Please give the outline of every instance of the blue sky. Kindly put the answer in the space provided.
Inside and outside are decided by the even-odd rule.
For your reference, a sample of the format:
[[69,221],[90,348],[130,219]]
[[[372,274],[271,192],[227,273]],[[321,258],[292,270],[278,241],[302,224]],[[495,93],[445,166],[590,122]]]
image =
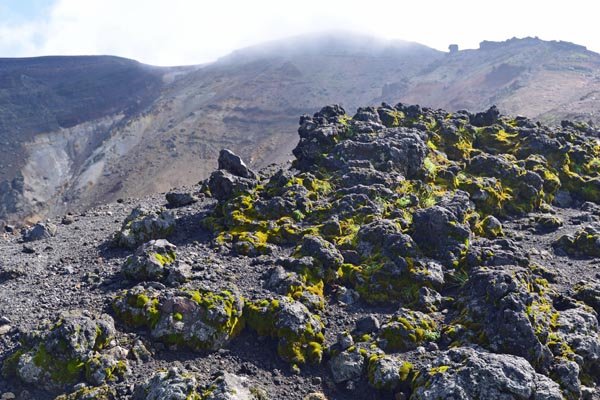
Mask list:
[[13,23],[17,23],[20,21],[28,21],[42,17],[46,15],[51,7],[55,2],[55,0],[0,0],[0,20],[4,23],[8,22]]
[[444,51],[450,43],[458,43],[461,49],[476,48],[482,40],[500,41],[515,37],[537,36],[546,40],[563,40],[583,45],[600,53],[600,5],[588,0],[504,0],[500,3],[477,0],[421,0],[417,1],[381,0],[305,0],[301,2],[281,0],[0,0],[0,57],[24,57],[49,55],[111,54],[135,59],[149,64],[162,65],[198,64],[212,61],[236,49],[271,40],[320,31],[348,30],[388,39],[399,39],[417,42]]

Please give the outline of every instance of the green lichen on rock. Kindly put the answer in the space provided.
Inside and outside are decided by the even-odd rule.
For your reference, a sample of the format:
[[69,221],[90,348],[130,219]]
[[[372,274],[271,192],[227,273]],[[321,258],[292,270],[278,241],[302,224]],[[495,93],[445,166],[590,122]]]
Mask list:
[[414,366],[409,362],[398,357],[381,354],[375,354],[369,357],[368,364],[368,372],[367,376],[370,385],[376,389],[390,391],[395,389],[400,385],[410,380]]
[[379,336],[379,342],[384,350],[393,352],[398,351],[405,351],[413,349],[428,342],[436,342],[440,337],[440,331],[436,322],[428,315],[421,312],[405,309],[400,309],[391,319],[382,326]]
[[504,235],[501,222],[493,216],[487,216],[480,222],[476,225],[475,232],[479,235],[484,237],[493,238],[503,237]]
[[578,231],[573,234],[561,236],[558,240],[553,243],[553,246],[557,249],[563,251],[570,255],[577,256],[600,257],[600,229],[595,226],[587,226]]
[[140,246],[133,255],[127,258],[121,269],[122,274],[127,278],[134,281],[160,281],[166,278],[169,267],[176,261],[176,246],[163,239],[149,241]]
[[216,350],[224,346],[228,341],[239,333],[243,327],[242,313],[244,301],[240,295],[236,293],[235,289],[216,292],[201,288],[191,288],[167,290],[162,292],[137,286],[118,295],[113,302],[113,309],[118,320],[130,329],[143,328],[149,330],[152,337],[157,340],[170,345],[175,345],[196,350]]
[[[490,353],[477,348],[459,348],[438,354],[431,367],[421,367],[412,383],[412,392],[411,399],[420,400],[455,398],[475,399],[480,398],[541,398],[555,400],[564,399],[559,386],[549,378],[536,372],[532,366],[523,358],[511,355]],[[476,375],[478,380],[471,379]]]
[[311,312],[301,303],[286,297],[282,297],[271,300],[264,300],[247,303],[244,312],[245,319],[249,328],[255,331],[261,336],[268,336],[278,340],[278,353],[282,359],[296,365],[307,363],[320,363],[322,358],[324,337],[323,332],[324,327],[319,317]]
[[36,333],[11,357],[4,364],[3,372],[8,376],[13,376],[26,384],[30,384],[49,391],[58,391],[75,384],[83,382],[93,385],[98,385],[122,378],[128,371],[126,359],[127,351],[114,344],[115,329],[111,318],[105,314],[97,318],[93,318],[80,313],[72,313],[61,316],[48,331],[41,333]]
[[160,292],[152,288],[147,289],[142,286],[136,286],[131,289],[123,291],[113,298],[112,308],[118,321],[130,329],[144,328],[151,329],[155,326],[160,317],[159,302]]

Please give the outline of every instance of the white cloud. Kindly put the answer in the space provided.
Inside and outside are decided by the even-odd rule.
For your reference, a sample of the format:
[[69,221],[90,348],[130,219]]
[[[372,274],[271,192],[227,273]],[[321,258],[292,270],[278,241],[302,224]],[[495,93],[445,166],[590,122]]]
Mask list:
[[493,3],[471,0],[373,1],[369,3],[362,0],[306,0],[299,2],[280,0],[75,0],[58,0],[42,19],[14,26],[0,25],[0,54],[4,56],[31,56],[53,54],[114,54],[158,65],[194,64],[210,61],[237,48],[265,41],[302,33],[334,29],[350,29],[386,37],[416,41],[440,49],[446,49],[449,43],[458,43],[463,47],[476,47],[480,40],[502,40],[515,36],[539,36],[545,39],[561,39],[585,45],[600,52],[600,26],[594,20],[597,11],[589,0],[572,0],[567,4],[554,0],[509,0]]

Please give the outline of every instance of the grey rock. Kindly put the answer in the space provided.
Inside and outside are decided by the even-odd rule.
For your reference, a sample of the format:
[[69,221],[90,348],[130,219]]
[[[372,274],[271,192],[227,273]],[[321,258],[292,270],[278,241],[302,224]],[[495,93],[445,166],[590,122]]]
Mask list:
[[413,214],[413,239],[426,254],[441,259],[450,265],[459,258],[461,253],[467,249],[467,243],[471,236],[470,227],[457,217],[457,215],[446,208],[437,205],[435,206],[418,210]]
[[[78,312],[64,314],[47,332],[38,333],[34,332],[30,333],[30,338],[15,361],[14,373],[22,382],[51,391],[61,390],[63,386],[84,382],[94,385],[99,385],[108,380],[110,376],[121,376],[127,373],[127,365],[126,361],[127,351],[115,345],[115,336],[116,332],[112,318],[106,314],[97,318],[93,318]],[[67,364],[71,366],[68,372],[64,370]]]
[[370,385],[376,389],[391,391],[397,388],[397,387],[402,381],[406,380],[408,375],[412,368],[411,364],[395,355],[388,355],[384,356],[376,357],[369,362],[369,375],[368,377]]
[[151,280],[161,281],[166,275],[169,266],[175,263],[176,259],[176,246],[164,239],[150,241],[139,247],[132,256],[128,257],[121,269],[121,273],[127,278],[137,282]]
[[330,360],[330,369],[334,382],[337,383],[345,382],[351,380],[359,379],[365,371],[366,365],[364,357],[356,348],[355,351],[349,351],[347,350],[340,353]]
[[416,131],[406,128],[386,128],[381,133],[380,137],[367,142],[348,140],[342,141],[333,148],[331,153],[334,158],[345,160],[363,160],[370,161],[377,170],[384,171],[395,171],[410,179],[418,177],[422,172],[422,168],[425,157],[427,153],[427,148],[424,142]]
[[555,204],[560,207],[565,208],[571,207],[573,204],[573,199],[571,195],[568,191],[564,190],[558,190],[554,198],[554,204]]
[[12,326],[7,324],[3,324],[5,325],[0,325],[0,336],[6,335],[8,333],[12,330]]
[[356,290],[342,286],[339,286],[336,295],[337,300],[341,303],[347,305],[351,305],[356,303],[360,299],[360,294]]
[[205,400],[259,400],[261,399],[255,394],[263,392],[261,389],[251,383],[250,379],[226,372],[223,374],[210,384],[210,390]]
[[594,311],[580,307],[572,308],[559,312],[557,333],[561,339],[566,342],[576,355],[575,360],[579,365],[583,371],[588,373],[600,370],[600,341],[597,315]]
[[337,344],[338,344],[341,349],[347,349],[353,345],[354,345],[354,341],[352,335],[346,332],[347,333],[342,333],[338,334]]
[[198,394],[197,392],[198,384],[194,375],[185,371],[181,371],[177,368],[171,368],[167,371],[159,371],[147,381],[135,387],[133,398],[136,400],[187,400]]
[[68,214],[62,218],[61,223],[63,225],[70,225],[74,223],[75,221],[72,215]]
[[217,170],[212,173],[209,179],[208,187],[212,196],[218,200],[223,201],[228,200],[238,193],[249,190],[257,185],[257,181],[253,179],[239,177],[223,170]]
[[537,294],[529,292],[527,287],[522,283],[527,281],[529,272],[524,269],[517,269],[512,272],[496,269],[483,268],[472,271],[468,282],[464,289],[464,308],[471,319],[480,325],[488,343],[486,348],[499,353],[504,352],[525,358],[541,370],[547,372],[552,362],[553,356],[548,346],[540,342],[534,327],[527,314],[528,306],[537,298]]
[[170,191],[165,196],[169,206],[172,207],[181,207],[185,206],[190,205],[197,202],[198,198],[193,194],[188,192],[174,191]]
[[197,292],[197,298],[185,291],[164,291],[160,300],[160,316],[151,331],[151,335],[154,339],[171,344],[190,348],[194,350],[217,350],[221,348],[237,333],[236,327],[242,314],[244,301],[235,288],[231,290],[214,293],[202,290]]
[[588,282],[582,281],[575,285],[574,290],[574,297],[588,305],[594,309],[596,313],[600,315],[600,281],[593,279]]
[[25,231],[23,235],[23,239],[25,242],[29,242],[41,240],[50,238],[56,236],[58,229],[56,225],[49,223],[38,223],[31,228]]
[[569,399],[580,399],[582,395],[581,385],[579,380],[580,368],[575,361],[562,360],[553,365],[552,375],[556,381],[560,384]]
[[146,362],[150,360],[152,356],[152,353],[150,352],[142,341],[138,339],[133,344],[131,351],[133,357],[137,360],[141,362]]
[[192,266],[185,262],[180,260],[176,260],[173,264],[171,264],[166,267],[167,275],[165,281],[166,284],[173,286],[184,283],[188,281],[192,278]]
[[120,230],[115,236],[115,243],[120,246],[133,249],[146,242],[158,239],[163,239],[170,235],[174,231],[176,224],[175,219],[172,213],[158,208],[146,208],[141,206],[134,209],[125,220]]
[[256,173],[249,169],[241,158],[228,149],[222,149],[219,154],[218,163],[218,170],[225,170],[234,175],[239,177],[251,179],[256,179],[257,177]]
[[470,116],[470,123],[475,126],[480,127],[491,126],[497,122],[500,115],[500,113],[495,105],[491,107],[486,111],[478,113]]
[[433,362],[432,368],[424,369],[415,381],[411,400],[456,399],[478,399],[485,398],[503,400],[525,399],[540,400],[560,400],[564,398],[557,383],[542,375],[537,373],[531,365],[523,358],[510,355],[489,353],[478,349],[464,348],[458,348],[440,354]]
[[266,282],[266,287],[271,290],[279,294],[284,295],[290,292],[291,286],[302,286],[302,282],[299,277],[295,272],[286,271],[283,267],[279,266],[275,266],[269,273],[268,278]]
[[356,322],[355,327],[355,332],[360,335],[361,334],[367,334],[371,333],[376,332],[380,329],[380,321],[376,316],[372,315],[368,315],[361,318]]
[[343,264],[344,259],[341,253],[334,245],[318,236],[309,235],[305,235],[302,240],[302,243],[299,249],[299,253],[300,255],[313,257],[319,263],[322,268],[320,275],[324,277],[327,272],[334,273]]

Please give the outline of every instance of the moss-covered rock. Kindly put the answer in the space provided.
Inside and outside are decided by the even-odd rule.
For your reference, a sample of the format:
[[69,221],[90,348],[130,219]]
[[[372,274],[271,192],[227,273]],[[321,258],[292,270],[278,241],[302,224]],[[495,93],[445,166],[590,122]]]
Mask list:
[[170,345],[175,345],[196,350],[216,350],[224,346],[230,339],[238,334],[243,327],[242,315],[244,302],[241,296],[234,289],[215,292],[201,288],[193,289],[189,288],[173,290],[167,290],[160,292],[140,286],[136,286],[117,295],[113,302],[113,309],[119,321],[130,329],[143,328],[149,330],[151,335],[154,339]]
[[476,225],[475,232],[481,236],[489,238],[495,238],[505,236],[503,231],[501,222],[495,217],[490,215],[486,217],[480,222]]
[[437,323],[428,315],[422,312],[405,309],[400,309],[389,321],[382,325],[378,338],[380,344],[383,349],[390,352],[411,350],[428,342],[434,342],[438,340],[440,336],[440,332]]
[[127,278],[134,281],[160,281],[166,278],[168,269],[176,260],[176,246],[163,239],[158,240],[153,240],[144,244],[137,249],[133,255],[127,258],[121,269],[122,274]]
[[269,336],[278,340],[278,353],[282,359],[296,365],[307,363],[320,363],[323,355],[323,346],[324,337],[323,332],[324,326],[319,317],[309,311],[307,307],[302,304],[287,297],[280,297],[275,299],[247,302],[244,312],[246,324],[261,336]]
[[376,389],[390,391],[395,389],[400,385],[410,379],[414,367],[410,362],[403,360],[399,357],[395,356],[377,354],[369,357],[368,364],[368,376],[369,384]]
[[111,316],[105,315],[95,318],[79,313],[70,313],[62,316],[46,331],[32,333],[19,349],[4,362],[3,371],[6,375],[15,377],[21,381],[49,391],[58,391],[81,382],[97,385],[119,379],[127,373],[126,351],[115,344],[115,329]]

